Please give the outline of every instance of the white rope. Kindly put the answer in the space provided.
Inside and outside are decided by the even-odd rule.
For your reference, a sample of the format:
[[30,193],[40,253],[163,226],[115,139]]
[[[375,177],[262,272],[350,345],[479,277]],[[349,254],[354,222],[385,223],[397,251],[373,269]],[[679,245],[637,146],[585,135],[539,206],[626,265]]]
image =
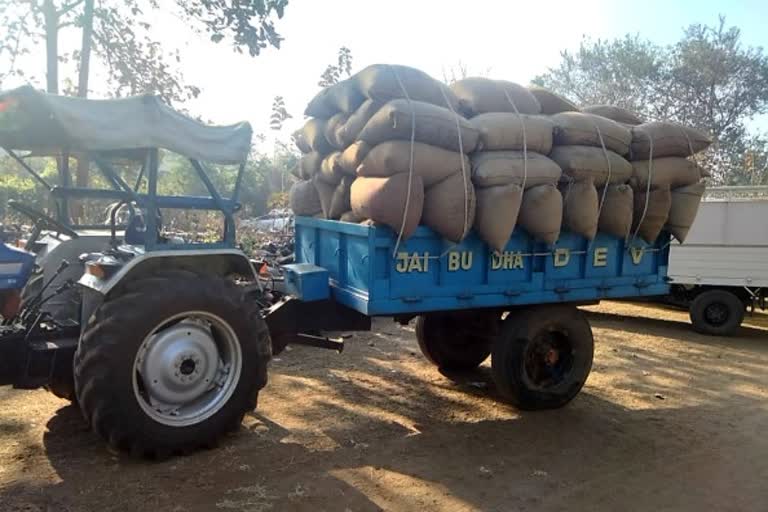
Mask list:
[[416,114],[412,101],[396,69],[392,66],[387,66],[393,73],[402,91],[411,111],[411,131],[410,142],[409,171],[408,184],[404,211],[401,225],[393,252],[393,258],[396,258],[406,225],[411,199],[414,165],[414,148],[415,144]]
[[[606,160],[607,168],[607,176],[600,203],[598,208],[597,217],[598,227],[599,225],[599,221],[610,184],[612,173],[612,168],[610,159],[607,148],[606,148],[602,134],[597,123],[593,121],[598,137],[600,141],[604,156]],[[587,244],[587,251],[591,250],[592,243],[594,242],[594,238]],[[594,187],[594,180],[593,185]]]
[[647,213],[649,204],[651,184],[653,175],[653,138],[647,133],[639,129],[638,132],[642,133],[648,137],[649,141],[649,151],[648,170],[646,192],[645,202],[643,212],[631,240],[630,244],[628,244],[627,249],[635,243],[638,234]]
[[463,147],[462,132],[459,114],[454,109],[446,92],[445,93],[446,86],[441,83],[440,86],[440,90],[448,107],[454,115],[457,131],[460,157],[464,189],[464,225],[461,238],[462,241],[467,235],[470,228],[469,223],[469,186],[465,162],[465,157]]
[[522,116],[508,92],[504,87],[502,89],[507,99],[513,108],[515,113],[519,120],[521,125],[523,148],[523,178],[522,185],[523,195],[525,192],[525,187],[527,182],[528,172],[527,141],[527,133],[523,116]]

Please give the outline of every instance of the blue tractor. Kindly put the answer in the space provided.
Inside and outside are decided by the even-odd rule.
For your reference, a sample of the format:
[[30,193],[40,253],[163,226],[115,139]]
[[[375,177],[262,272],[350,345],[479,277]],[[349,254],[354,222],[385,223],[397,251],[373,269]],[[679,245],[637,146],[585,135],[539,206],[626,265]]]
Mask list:
[[[471,370],[490,356],[498,394],[522,409],[561,408],[578,394],[592,369],[593,339],[589,322],[576,305],[595,303],[602,299],[666,295],[669,234],[663,233],[653,244],[599,234],[592,242],[566,232],[554,246],[546,246],[518,228],[502,252],[492,251],[473,233],[460,244],[452,244],[424,226],[402,244],[390,228],[298,217],[296,221],[295,263],[281,267],[285,287],[280,294],[268,289],[272,279],[261,279],[254,263],[236,245],[234,217],[252,136],[249,124],[221,127],[206,126],[175,112],[150,95],[102,102],[48,95],[26,87],[0,95],[0,147],[35,176],[22,151],[59,157],[63,183],[49,189],[54,203],[52,216],[18,203],[13,207],[34,221],[36,236],[49,242],[27,244],[27,252],[4,247],[0,255],[3,319],[0,335],[0,384],[24,388],[45,387],[78,403],[89,426],[115,448],[138,454],[161,456],[209,444],[238,426],[266,383],[269,358],[291,343],[341,350],[342,342],[322,336],[323,331],[369,331],[372,317],[385,315],[405,324],[415,319],[418,342],[427,360],[446,370]],[[194,242],[169,235],[162,213],[175,209],[219,211],[223,225],[217,241]],[[184,156],[207,194],[204,198],[159,194],[161,149]],[[72,226],[67,217],[71,201],[106,200],[111,202],[108,226]],[[72,187],[66,166],[69,155],[84,156],[96,164],[109,190]],[[231,194],[222,194],[212,183],[207,164],[239,165],[239,171]],[[53,257],[48,247],[68,245],[74,250],[90,229],[96,229],[98,249],[84,250],[72,262]],[[127,161],[140,165],[139,180],[130,187],[114,164]],[[44,306],[71,292],[66,305],[76,307],[75,315]],[[33,284],[33,270],[48,267]],[[61,280],[73,267],[79,276]]]

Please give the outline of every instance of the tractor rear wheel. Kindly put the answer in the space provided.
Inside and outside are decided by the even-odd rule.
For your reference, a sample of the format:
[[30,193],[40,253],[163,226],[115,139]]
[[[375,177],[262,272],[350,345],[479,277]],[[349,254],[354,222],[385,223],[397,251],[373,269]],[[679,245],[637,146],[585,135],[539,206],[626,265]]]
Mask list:
[[232,283],[220,278],[195,275],[185,276],[175,273],[166,277],[149,277],[129,283],[116,295],[109,298],[96,310],[82,336],[75,359],[75,388],[83,414],[93,429],[115,449],[138,455],[161,458],[176,453],[184,453],[200,447],[213,445],[219,437],[238,428],[244,415],[255,408],[259,391],[267,382],[267,364],[271,354],[269,333],[255,303],[246,300],[241,290]]

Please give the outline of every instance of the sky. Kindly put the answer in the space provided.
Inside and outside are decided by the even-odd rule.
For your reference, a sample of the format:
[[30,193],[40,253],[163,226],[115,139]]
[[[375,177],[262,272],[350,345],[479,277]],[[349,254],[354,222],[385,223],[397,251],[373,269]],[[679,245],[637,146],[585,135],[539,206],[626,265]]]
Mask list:
[[[305,105],[318,90],[317,81],[327,64],[334,62],[339,48],[344,45],[352,50],[355,71],[373,63],[395,63],[417,67],[440,79],[461,64],[471,73],[527,84],[532,78],[558,63],[562,49],[577,49],[583,37],[610,39],[632,33],[661,44],[673,43],[681,37],[683,28],[693,23],[717,24],[719,14],[726,15],[728,25],[740,26],[744,45],[768,47],[768,31],[764,28],[768,14],[768,2],[756,0],[720,2],[713,0],[647,0],[636,2],[598,0],[554,1],[475,0],[471,2],[428,0],[390,0],[385,2],[360,0],[290,0],[283,19],[277,22],[277,28],[284,39],[280,50],[269,49],[256,58],[236,54],[225,43],[213,44],[201,36],[195,36],[176,18],[164,15],[155,20],[155,29],[162,27],[161,42],[182,50],[185,80],[202,88],[201,96],[185,106],[192,113],[222,124],[248,120],[257,132],[269,136],[268,146],[275,136],[288,141],[290,132],[301,125]],[[284,96],[289,111],[294,117],[278,135],[268,129],[273,97]],[[755,125],[760,129],[768,129],[768,119],[759,119]]]

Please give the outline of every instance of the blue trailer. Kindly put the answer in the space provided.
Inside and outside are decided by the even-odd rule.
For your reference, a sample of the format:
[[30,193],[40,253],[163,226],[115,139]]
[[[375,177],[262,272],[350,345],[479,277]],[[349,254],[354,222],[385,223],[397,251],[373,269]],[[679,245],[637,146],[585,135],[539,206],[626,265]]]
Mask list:
[[[325,337],[323,332],[370,330],[372,317],[387,316],[405,324],[415,319],[418,343],[427,359],[444,370],[471,370],[490,356],[493,376],[499,395],[523,409],[559,408],[577,396],[592,366],[593,338],[587,318],[576,306],[605,299],[666,295],[669,234],[663,233],[653,244],[598,235],[592,242],[566,232],[552,248],[536,241],[518,228],[502,252],[494,253],[472,233],[461,244],[452,245],[424,226],[398,245],[396,234],[384,227],[305,218],[296,219],[295,263],[281,268],[285,289],[273,288],[274,278],[255,271],[263,265],[248,258],[236,245],[234,214],[239,210],[238,195],[250,146],[251,129],[247,124],[210,128],[184,117],[150,97],[95,102],[52,96],[26,88],[0,95],[5,114],[0,119],[0,147],[35,175],[18,150],[30,150],[30,154],[85,155],[98,167],[110,189],[98,190],[72,187],[64,164],[62,185],[50,190],[55,206],[48,214],[17,203],[16,209],[34,221],[37,233],[50,232],[67,239],[81,236],[67,224],[68,201],[97,199],[114,201],[104,246],[79,257],[84,272],[79,279],[54,288],[56,274],[23,300],[34,256],[5,248],[0,253],[2,321],[0,325],[0,383],[28,389],[43,386],[78,403],[88,424],[116,449],[142,455],[161,456],[210,444],[239,425],[244,414],[256,406],[258,395],[266,383],[269,358],[292,343],[339,349],[342,343]],[[222,215],[222,229],[217,241],[179,241],[165,231],[163,209],[215,210]],[[208,197],[166,196],[159,193],[161,149],[186,156]],[[41,306],[72,287],[78,289],[77,318],[63,321]],[[226,193],[214,187],[204,162],[240,166],[232,191]],[[136,185],[130,186],[110,162],[113,158],[138,167]],[[113,134],[102,130],[117,117],[124,121]],[[118,224],[120,210],[128,217]]]

